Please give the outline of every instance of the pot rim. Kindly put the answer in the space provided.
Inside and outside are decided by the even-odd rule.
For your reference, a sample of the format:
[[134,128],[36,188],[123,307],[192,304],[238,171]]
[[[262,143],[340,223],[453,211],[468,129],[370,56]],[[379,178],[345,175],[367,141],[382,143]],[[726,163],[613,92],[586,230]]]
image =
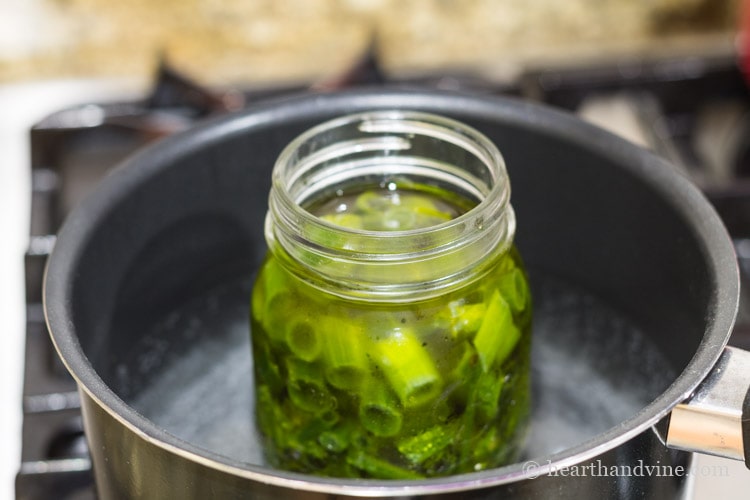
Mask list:
[[[324,94],[304,94],[264,102],[241,112],[218,118],[147,147],[127,160],[100,183],[95,192],[74,209],[61,230],[45,271],[43,298],[47,326],[58,353],[82,392],[127,428],[146,441],[193,462],[236,476],[271,485],[324,493],[375,497],[442,493],[483,488],[534,478],[593,458],[626,442],[653,426],[690,395],[713,368],[730,336],[739,304],[739,273],[733,246],[720,218],[699,190],[666,161],[612,134],[580,120],[568,113],[513,98],[493,96],[478,96],[446,91],[390,89],[380,88]],[[165,431],[137,412],[109,388],[94,370],[77,341],[71,297],[78,262],[99,221],[134,189],[167,168],[175,159],[189,155],[196,149],[221,140],[228,135],[240,134],[290,120],[324,115],[340,109],[340,114],[387,108],[412,109],[451,116],[456,114],[512,123],[516,126],[532,128],[611,157],[667,199],[695,231],[716,283],[713,314],[708,320],[708,327],[691,361],[666,390],[631,418],[584,442],[560,452],[486,471],[416,481],[321,478],[244,463],[200,448]]]

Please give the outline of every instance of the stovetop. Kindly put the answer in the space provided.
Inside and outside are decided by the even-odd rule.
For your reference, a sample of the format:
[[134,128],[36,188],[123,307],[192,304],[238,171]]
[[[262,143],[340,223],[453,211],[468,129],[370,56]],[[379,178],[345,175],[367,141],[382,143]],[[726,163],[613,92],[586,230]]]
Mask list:
[[[388,78],[379,68],[375,55],[369,51],[350,70],[315,84],[253,89],[207,89],[164,64],[159,69],[147,97],[103,103],[93,102],[59,110],[37,122],[30,131],[31,213],[28,247],[25,256],[26,325],[22,449],[21,463],[16,479],[16,499],[78,499],[95,498],[91,468],[80,415],[80,404],[75,384],[55,354],[45,326],[41,302],[44,264],[55,243],[55,235],[66,215],[109,169],[135,150],[162,137],[190,127],[205,118],[244,108],[270,97],[309,90],[321,92],[363,85],[382,85],[463,90],[474,93],[515,96],[568,110],[609,128],[662,155],[702,187],[719,212],[735,240],[744,281],[750,280],[750,95],[733,56],[687,57],[649,61],[633,61],[561,70],[528,71],[512,81],[492,82],[467,74],[434,75],[408,79]],[[750,286],[743,286],[742,308],[730,343],[750,349]]]

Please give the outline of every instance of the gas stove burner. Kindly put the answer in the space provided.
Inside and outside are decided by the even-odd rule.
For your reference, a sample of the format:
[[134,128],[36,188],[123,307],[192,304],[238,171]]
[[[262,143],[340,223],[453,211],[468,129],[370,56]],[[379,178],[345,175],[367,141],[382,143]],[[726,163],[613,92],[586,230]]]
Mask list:
[[161,59],[157,72],[154,86],[150,96],[146,101],[146,108],[150,110],[171,109],[181,109],[190,111],[194,117],[202,117],[214,114],[219,114],[240,109],[245,106],[245,99],[242,93],[233,90],[223,91],[216,91],[199,84],[170,65],[165,59]]
[[356,60],[352,66],[346,69],[340,74],[313,84],[311,88],[314,90],[331,91],[363,85],[383,85],[388,81],[381,67],[376,49],[377,44],[374,39],[367,47],[366,51]]

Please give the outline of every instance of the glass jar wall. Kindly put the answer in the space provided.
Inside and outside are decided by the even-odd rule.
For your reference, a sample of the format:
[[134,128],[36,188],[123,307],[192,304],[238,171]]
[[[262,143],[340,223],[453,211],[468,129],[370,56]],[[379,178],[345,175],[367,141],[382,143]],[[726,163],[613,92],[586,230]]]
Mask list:
[[498,466],[514,459],[523,438],[529,407],[531,300],[522,261],[512,242],[516,221],[509,202],[510,188],[502,157],[490,141],[475,130],[445,117],[405,111],[381,111],[343,117],[317,126],[296,139],[282,152],[275,167],[265,231],[270,250],[253,289],[251,319],[256,381],[256,414],[270,464],[284,469],[332,476],[408,479],[468,472]]

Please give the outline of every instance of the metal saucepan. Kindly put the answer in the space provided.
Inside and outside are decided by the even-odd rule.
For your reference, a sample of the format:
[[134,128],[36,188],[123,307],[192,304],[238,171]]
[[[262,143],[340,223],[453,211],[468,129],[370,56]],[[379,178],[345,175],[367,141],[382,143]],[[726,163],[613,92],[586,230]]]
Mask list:
[[[61,357],[78,382],[98,492],[101,498],[180,498],[326,499],[371,496],[479,499],[554,496],[558,498],[666,498],[684,491],[692,454],[674,448],[703,450],[742,458],[742,405],[748,385],[745,352],[725,348],[738,305],[738,273],[732,245],[719,218],[698,190],[663,160],[569,115],[520,101],[437,92],[380,89],[336,94],[308,95],[262,104],[165,140],[134,156],[102,182],[97,192],[75,210],[61,231],[46,274],[45,305],[49,328]],[[414,109],[450,116],[474,126],[495,141],[507,161],[518,222],[517,243],[530,271],[535,303],[533,356],[533,420],[522,460],[496,470],[418,481],[349,480],[322,478],[274,470],[264,465],[253,423],[253,383],[248,324],[248,298],[253,274],[265,252],[263,226],[272,166],[280,150],[304,129],[341,114],[384,108]]]

